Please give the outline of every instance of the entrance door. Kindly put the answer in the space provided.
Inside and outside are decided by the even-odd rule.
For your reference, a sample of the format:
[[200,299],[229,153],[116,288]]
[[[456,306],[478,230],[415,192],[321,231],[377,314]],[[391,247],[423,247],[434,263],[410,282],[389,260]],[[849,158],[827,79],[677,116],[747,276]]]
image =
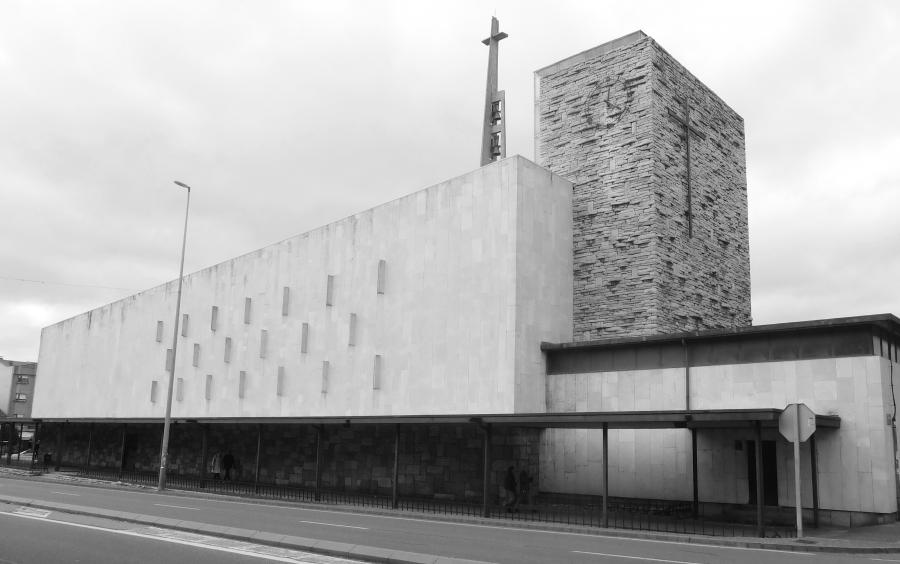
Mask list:
[[[776,455],[776,442],[763,440],[762,445],[762,472],[764,495],[763,504],[769,506],[778,506],[778,489]],[[757,502],[756,477],[756,458],[755,441],[747,441],[747,448],[749,499],[748,503],[754,506]]]

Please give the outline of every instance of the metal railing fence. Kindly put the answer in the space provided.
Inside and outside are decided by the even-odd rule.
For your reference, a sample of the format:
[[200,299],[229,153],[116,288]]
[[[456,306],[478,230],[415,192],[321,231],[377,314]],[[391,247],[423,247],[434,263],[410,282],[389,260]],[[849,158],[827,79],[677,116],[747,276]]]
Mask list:
[[[681,501],[610,498],[607,508],[609,528],[644,531],[715,536],[758,537],[756,524],[730,520],[719,514],[704,514],[702,505],[699,516],[693,517],[691,503]],[[172,489],[286,501],[394,510],[392,496],[384,494],[343,491],[323,488],[317,493],[313,487],[204,478],[194,475],[171,472],[167,474],[167,486]],[[537,495],[535,503],[508,508],[500,503],[489,505],[488,518],[512,521],[560,524],[589,527],[603,527],[602,499],[592,497]],[[395,510],[414,513],[476,518],[485,518],[482,501],[459,501],[410,496],[400,496]],[[150,471],[121,471],[117,469],[92,467],[78,469],[77,474],[81,477],[107,481],[115,481],[153,487],[157,486],[158,474]],[[767,524],[764,531],[766,537],[795,537],[793,526]],[[21,462],[22,467],[29,468],[30,460]]]

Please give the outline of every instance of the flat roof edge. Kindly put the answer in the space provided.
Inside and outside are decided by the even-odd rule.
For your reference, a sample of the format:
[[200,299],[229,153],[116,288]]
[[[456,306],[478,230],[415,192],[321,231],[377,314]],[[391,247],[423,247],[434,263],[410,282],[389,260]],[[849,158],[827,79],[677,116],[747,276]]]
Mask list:
[[676,333],[664,333],[635,337],[615,337],[588,341],[559,343],[541,342],[541,351],[553,351],[627,345],[661,343],[681,341],[699,341],[738,336],[799,331],[807,331],[871,325],[886,328],[900,336],[900,318],[892,314],[886,313],[871,315],[769,324]]
[[[747,408],[743,409],[708,410],[658,410],[636,411],[527,413],[491,414],[463,414],[352,416],[288,417],[221,417],[175,418],[177,424],[266,424],[349,425],[384,424],[462,424],[521,426],[549,428],[554,427],[593,428],[605,424],[619,428],[667,427],[684,428],[690,426],[729,426],[756,421],[773,423],[777,421],[783,409],[775,408]],[[26,421],[46,423],[112,423],[163,424],[160,419],[137,418],[35,418]],[[840,427],[840,416],[828,414],[817,414],[817,425],[824,427]]]
[[632,44],[648,37],[642,30],[638,30],[624,36],[606,42],[536,70],[535,74],[539,76],[543,76],[557,72],[573,66],[587,60],[601,55],[623,46]]

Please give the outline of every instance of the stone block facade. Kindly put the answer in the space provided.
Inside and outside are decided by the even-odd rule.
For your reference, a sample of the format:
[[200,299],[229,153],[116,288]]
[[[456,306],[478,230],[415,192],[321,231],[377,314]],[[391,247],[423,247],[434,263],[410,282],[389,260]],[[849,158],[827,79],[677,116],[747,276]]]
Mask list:
[[[537,162],[573,182],[574,274],[574,332],[576,342],[612,336],[631,336],[750,324],[750,283],[743,119],[647,35],[636,32],[535,72],[535,149]],[[690,207],[688,196],[687,148],[682,123],[685,98],[690,108],[690,123],[704,138],[690,134]]]

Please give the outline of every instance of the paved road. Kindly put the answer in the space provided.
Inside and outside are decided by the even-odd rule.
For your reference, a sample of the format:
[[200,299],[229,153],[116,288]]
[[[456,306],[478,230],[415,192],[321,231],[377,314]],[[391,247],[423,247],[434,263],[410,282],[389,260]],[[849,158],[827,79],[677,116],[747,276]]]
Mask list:
[[183,562],[195,564],[259,564],[263,562],[286,562],[316,564],[353,564],[351,561],[267,547],[255,547],[248,544],[183,533],[174,533],[150,527],[140,527],[91,518],[68,517],[63,521],[50,520],[55,516],[42,515],[37,511],[14,513],[0,513],[0,564],[65,564],[78,563],[101,564],[169,564]]
[[762,562],[785,563],[851,563],[900,562],[900,556],[886,555],[880,557],[784,552],[605,537],[596,535],[520,529],[471,523],[451,523],[398,516],[369,515],[294,506],[270,505],[223,499],[206,499],[143,491],[92,488],[78,485],[0,478],[0,494],[201,522],[382,548],[509,564],[577,563],[590,564],[657,562],[676,564],[758,564]]

